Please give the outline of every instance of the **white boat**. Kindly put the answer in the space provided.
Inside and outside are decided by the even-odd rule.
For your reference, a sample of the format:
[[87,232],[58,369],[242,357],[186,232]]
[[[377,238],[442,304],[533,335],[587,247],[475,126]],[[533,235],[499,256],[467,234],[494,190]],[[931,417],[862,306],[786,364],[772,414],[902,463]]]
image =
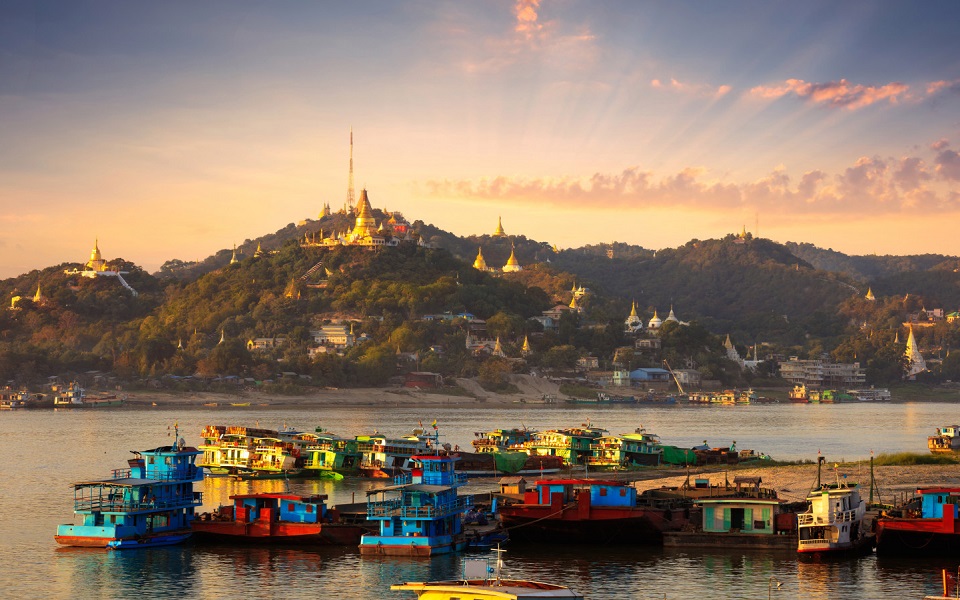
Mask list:
[[871,388],[867,389],[852,389],[847,391],[847,393],[864,402],[881,402],[890,401],[892,398],[891,392],[885,388]]
[[500,576],[503,563],[501,556],[504,550],[497,548],[496,567],[491,569],[486,559],[468,559],[463,562],[464,579],[458,580],[423,582],[413,582],[391,585],[391,590],[411,591],[421,600],[449,600],[470,598],[474,600],[498,599],[503,600],[537,600],[547,598],[584,599],[583,595],[565,586],[535,581],[514,579],[505,579]]
[[820,485],[807,495],[808,509],[798,515],[798,552],[802,554],[827,554],[867,550],[872,546],[872,537],[868,533],[863,523],[866,511],[866,503],[860,498],[859,487],[856,483],[840,483],[839,474],[837,483]]

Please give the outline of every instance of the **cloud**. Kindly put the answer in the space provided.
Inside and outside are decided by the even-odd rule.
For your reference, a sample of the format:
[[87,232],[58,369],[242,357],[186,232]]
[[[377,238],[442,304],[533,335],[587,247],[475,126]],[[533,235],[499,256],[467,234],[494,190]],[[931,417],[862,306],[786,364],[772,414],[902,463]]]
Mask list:
[[936,166],[936,171],[939,176],[950,181],[960,181],[960,153],[954,150],[944,149],[937,156],[935,160]]
[[617,173],[597,173],[584,177],[524,178],[501,176],[476,180],[431,180],[422,185],[427,195],[444,198],[457,197],[469,200],[541,203],[574,209],[586,206],[613,209],[686,208],[708,211],[726,211],[739,209],[760,210],[783,215],[832,215],[855,216],[900,213],[911,209],[960,210],[960,192],[951,182],[960,181],[960,153],[945,150],[936,155],[933,170],[922,157],[910,156],[897,159],[865,156],[835,174],[813,169],[794,179],[782,165],[754,181],[732,182],[719,180],[703,167],[686,167],[674,173],[656,174],[633,165]]
[[894,81],[881,86],[871,86],[852,84],[845,79],[821,83],[813,83],[798,79],[788,79],[780,84],[754,87],[749,91],[749,95],[761,99],[777,99],[791,94],[814,103],[855,110],[885,100],[894,105],[906,97],[910,89],[908,85]]
[[955,92],[960,91],[960,79],[950,81],[942,80],[929,82],[926,87],[926,92],[928,96],[934,95],[944,90]]
[[538,12],[540,0],[517,0],[514,8],[516,20],[514,31],[530,40],[543,32],[543,25],[538,22],[539,17]]
[[652,79],[650,85],[655,89],[660,90],[671,91],[679,93],[700,96],[708,96],[718,98],[725,96],[732,90],[732,86],[728,85],[713,86],[709,84],[685,83],[681,82],[672,77],[668,83],[664,83],[659,79]]

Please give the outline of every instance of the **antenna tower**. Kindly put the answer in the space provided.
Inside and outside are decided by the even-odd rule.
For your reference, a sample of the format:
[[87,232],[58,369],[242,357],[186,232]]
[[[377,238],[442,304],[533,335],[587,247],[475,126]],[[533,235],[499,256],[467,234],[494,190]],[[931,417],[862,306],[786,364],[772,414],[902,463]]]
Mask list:
[[350,143],[349,166],[348,188],[345,206],[345,211],[348,213],[353,211],[354,207],[354,188],[353,165],[353,141],[352,126],[350,129]]

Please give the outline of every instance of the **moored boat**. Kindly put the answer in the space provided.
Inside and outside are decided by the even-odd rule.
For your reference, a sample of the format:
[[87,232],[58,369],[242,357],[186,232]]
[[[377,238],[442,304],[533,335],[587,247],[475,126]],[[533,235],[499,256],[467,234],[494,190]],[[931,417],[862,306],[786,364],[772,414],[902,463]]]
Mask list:
[[945,453],[960,452],[960,425],[950,425],[936,428],[936,435],[928,437],[928,448],[931,453]]
[[904,505],[879,517],[876,522],[876,546],[878,555],[925,556],[942,558],[960,556],[960,521],[957,504],[960,500],[960,488],[953,487],[918,488],[917,496]]
[[892,400],[892,396],[889,390],[885,388],[871,388],[867,389],[852,389],[847,391],[847,393],[863,402],[883,402]]
[[129,468],[114,470],[108,479],[84,481],[74,484],[74,513],[83,520],[79,525],[69,524],[59,525],[55,538],[61,545],[118,549],[135,548],[176,544],[186,540],[191,534],[190,524],[195,515],[195,508],[201,505],[202,493],[193,491],[193,483],[202,480],[202,472],[194,463],[201,452],[195,448],[188,447],[175,429],[175,444],[134,453],[135,457],[129,460]]
[[810,403],[806,386],[801,384],[795,386],[788,394],[788,398],[791,403]]
[[339,523],[339,515],[335,509],[328,509],[325,495],[303,496],[281,493],[232,494],[233,505],[219,507],[212,513],[204,513],[190,523],[197,541],[226,541],[248,543],[313,544],[323,545],[353,545],[359,543],[362,534],[370,530],[361,526]]
[[863,521],[866,513],[866,503],[860,498],[859,487],[856,483],[847,484],[840,482],[838,475],[838,482],[834,484],[822,484],[810,492],[806,499],[808,506],[806,511],[798,515],[798,552],[802,555],[827,555],[858,552],[867,552],[872,549],[874,537],[868,533]]
[[[454,470],[455,457],[443,455],[419,455],[412,457],[413,467],[411,473],[396,477],[392,486],[368,491],[367,519],[379,522],[379,533],[363,535],[359,546],[361,555],[381,555],[423,557],[465,550],[467,543],[460,514],[472,505],[472,498],[458,496],[457,488],[466,482],[466,477]],[[370,500],[375,496],[381,496],[380,500]]]
[[655,544],[660,542],[663,531],[683,528],[689,521],[689,513],[683,510],[681,504],[671,500],[664,502],[652,500],[646,505],[641,503],[636,488],[624,482],[580,479],[537,480],[535,490],[525,491],[522,502],[504,505],[499,508],[502,523],[514,541],[579,543],[590,544]]
[[465,560],[463,564],[463,579],[455,580],[420,582],[413,582],[391,585],[391,590],[412,592],[421,600],[457,600],[467,597],[478,600],[496,599],[503,600],[529,600],[545,598],[562,598],[583,600],[584,596],[565,586],[557,584],[517,579],[506,579],[501,576],[503,550],[497,549],[496,567],[491,567],[487,560]]
[[454,456],[458,457],[457,471],[469,477],[480,477],[510,475],[533,475],[552,474],[560,472],[564,466],[564,462],[559,456],[533,455],[521,452],[489,452],[477,453],[455,452]]
[[53,390],[53,406],[56,408],[75,408],[84,406],[85,390],[76,382],[72,382],[67,386],[54,386]]

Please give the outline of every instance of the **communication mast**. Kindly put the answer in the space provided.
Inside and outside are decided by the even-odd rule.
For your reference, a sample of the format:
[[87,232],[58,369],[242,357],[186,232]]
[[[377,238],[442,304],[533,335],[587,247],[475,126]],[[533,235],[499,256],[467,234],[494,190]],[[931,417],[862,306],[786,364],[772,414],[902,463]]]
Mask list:
[[353,141],[352,126],[350,129],[350,143],[349,166],[348,189],[344,210],[348,214],[354,210],[354,187],[353,164]]

